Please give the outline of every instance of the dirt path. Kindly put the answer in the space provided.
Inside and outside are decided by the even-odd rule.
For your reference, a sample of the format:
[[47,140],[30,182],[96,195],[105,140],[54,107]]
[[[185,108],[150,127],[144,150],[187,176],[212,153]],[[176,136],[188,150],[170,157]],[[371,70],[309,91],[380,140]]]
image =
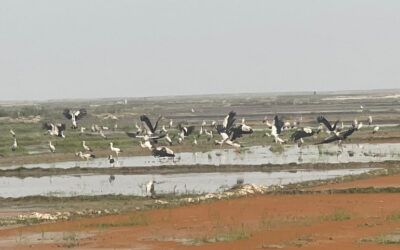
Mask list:
[[271,247],[290,249],[366,249],[398,249],[398,245],[381,244],[377,245],[374,241],[377,235],[395,231],[400,225],[400,198],[398,194],[320,194],[316,195],[264,195],[168,209],[163,209],[94,218],[82,219],[10,229],[0,231],[0,248],[8,247],[21,249],[30,248],[38,249],[64,247],[97,248],[174,249],[194,248],[199,249],[259,249]]

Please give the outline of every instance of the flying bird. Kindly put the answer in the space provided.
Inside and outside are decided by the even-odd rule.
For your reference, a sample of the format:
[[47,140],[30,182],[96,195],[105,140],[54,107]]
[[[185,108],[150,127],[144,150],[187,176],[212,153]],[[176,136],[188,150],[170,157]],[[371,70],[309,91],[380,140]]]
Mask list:
[[326,117],[320,116],[318,118],[317,116],[317,121],[320,123],[324,124],[327,129],[331,132],[335,131],[336,129],[337,123],[340,121],[336,120],[332,127],[331,123],[325,118]]
[[85,115],[86,117],[87,113],[86,109],[82,109],[76,110],[65,109],[63,113],[63,114],[67,119],[72,121],[72,128],[75,129],[78,127],[76,121],[82,119]]
[[156,133],[156,130],[159,122],[161,118],[161,116],[158,118],[154,126],[152,124],[149,118],[145,115],[141,115],[140,118],[146,130],[146,132],[148,135],[152,135],[152,134]]

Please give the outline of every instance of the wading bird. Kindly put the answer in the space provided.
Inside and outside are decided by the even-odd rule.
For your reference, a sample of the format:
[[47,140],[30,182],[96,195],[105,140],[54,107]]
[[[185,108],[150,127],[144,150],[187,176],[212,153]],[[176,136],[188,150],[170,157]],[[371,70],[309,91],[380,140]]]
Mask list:
[[48,144],[49,148],[52,153],[55,153],[56,149],[54,145],[53,146],[51,141],[49,141]]
[[93,152],[93,150],[91,148],[87,146],[85,141],[82,141],[82,145],[85,151],[88,151]]
[[14,136],[14,143],[13,143],[11,148],[13,152],[14,151],[16,150],[18,146],[16,138]]
[[83,153],[80,151],[77,153],[75,154],[80,157],[80,158],[85,160],[88,161],[91,159],[97,157],[93,154],[87,153]]
[[118,158],[119,153],[120,153],[124,152],[119,148],[117,148],[113,146],[113,142],[110,142],[110,148],[112,152],[116,152],[115,153]]

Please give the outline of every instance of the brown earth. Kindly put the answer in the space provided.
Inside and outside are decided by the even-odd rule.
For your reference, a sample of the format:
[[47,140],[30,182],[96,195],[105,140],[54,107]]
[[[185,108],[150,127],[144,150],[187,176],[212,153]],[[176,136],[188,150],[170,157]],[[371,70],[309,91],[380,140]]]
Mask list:
[[[137,212],[93,218],[78,219],[70,221],[36,225],[19,228],[8,229],[0,231],[0,248],[9,247],[15,249],[35,248],[39,249],[65,247],[90,248],[123,248],[146,249],[184,249],[188,248],[205,249],[266,249],[271,248],[300,249],[400,249],[398,244],[377,244],[375,240],[377,236],[396,231],[400,226],[400,221],[397,216],[400,212],[400,196],[396,194],[315,194],[313,195],[263,195],[175,208]],[[212,242],[216,239],[226,242]]]
[[385,176],[368,179],[358,180],[349,182],[339,183],[314,187],[313,187],[307,190],[319,191],[332,190],[342,189],[357,188],[365,188],[372,187],[376,188],[393,187],[400,187],[400,175],[395,175],[391,176]]

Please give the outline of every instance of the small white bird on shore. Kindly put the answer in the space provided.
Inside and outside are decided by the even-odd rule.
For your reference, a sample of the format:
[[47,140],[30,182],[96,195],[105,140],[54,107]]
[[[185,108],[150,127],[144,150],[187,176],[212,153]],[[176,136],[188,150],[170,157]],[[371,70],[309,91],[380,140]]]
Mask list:
[[14,151],[16,150],[18,146],[16,138],[14,136],[14,142],[11,148],[13,152]]
[[48,144],[49,148],[52,153],[55,153],[56,149],[54,145],[53,145],[51,141],[49,141]]
[[118,154],[122,152],[124,152],[119,148],[117,148],[113,146],[113,142],[110,142],[110,147],[111,151],[115,152],[117,157],[118,157]]
[[93,152],[93,150],[91,148],[87,146],[85,141],[82,141],[82,145],[85,151],[88,151]]

